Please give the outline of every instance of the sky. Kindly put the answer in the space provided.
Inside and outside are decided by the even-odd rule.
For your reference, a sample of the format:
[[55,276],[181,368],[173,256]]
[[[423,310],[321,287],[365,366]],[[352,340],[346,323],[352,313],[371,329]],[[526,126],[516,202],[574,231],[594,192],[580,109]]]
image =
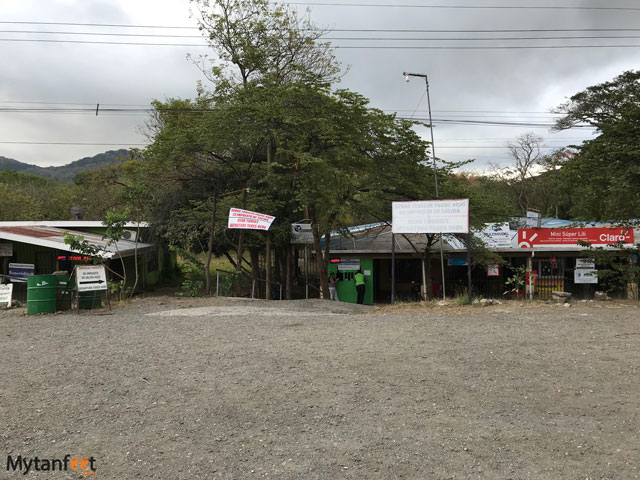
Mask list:
[[[557,116],[549,112],[577,92],[640,66],[640,6],[636,0],[454,0],[308,0],[294,0],[300,12],[308,8],[313,22],[328,30],[326,41],[331,41],[346,72],[338,87],[354,90],[369,98],[372,106],[408,118],[428,120],[424,78],[413,78],[406,82],[403,71],[428,75],[436,156],[454,162],[475,159],[464,169],[482,171],[511,163],[506,143],[530,131],[540,136],[543,154],[590,138],[594,132],[587,128],[553,133],[549,126]],[[208,53],[187,0],[4,0],[0,2],[0,48],[3,56],[0,71],[0,155],[40,166],[61,165],[109,150],[143,146],[148,142],[142,127],[148,114],[144,111],[153,99],[194,98],[198,81],[208,82],[197,66],[186,57]],[[429,129],[419,125],[415,130],[429,140]]]

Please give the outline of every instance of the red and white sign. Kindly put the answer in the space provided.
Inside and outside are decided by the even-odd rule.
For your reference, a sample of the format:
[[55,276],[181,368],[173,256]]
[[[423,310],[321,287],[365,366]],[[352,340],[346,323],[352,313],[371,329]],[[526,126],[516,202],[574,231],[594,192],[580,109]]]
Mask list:
[[625,228],[573,228],[569,229],[518,229],[518,246],[521,248],[528,248],[544,246],[576,246],[579,240],[593,245],[605,245],[614,244],[620,242],[627,244],[634,244],[634,239],[633,230]]
[[276,217],[236,208],[231,208],[229,212],[228,225],[228,229],[241,229],[260,230],[267,231]]

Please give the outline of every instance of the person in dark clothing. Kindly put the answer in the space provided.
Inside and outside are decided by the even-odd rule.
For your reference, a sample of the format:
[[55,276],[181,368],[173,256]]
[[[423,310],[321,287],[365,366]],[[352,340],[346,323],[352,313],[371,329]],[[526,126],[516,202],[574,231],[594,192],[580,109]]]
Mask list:
[[357,293],[357,304],[364,304],[365,288],[365,279],[364,275],[361,270],[358,270],[354,277],[355,284]]

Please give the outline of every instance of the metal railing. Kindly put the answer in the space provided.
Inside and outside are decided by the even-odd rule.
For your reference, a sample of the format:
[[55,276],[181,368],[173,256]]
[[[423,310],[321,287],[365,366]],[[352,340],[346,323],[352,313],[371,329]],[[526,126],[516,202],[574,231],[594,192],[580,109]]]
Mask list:
[[[257,282],[269,283],[278,287],[274,299],[274,292],[272,292],[271,299],[274,300],[278,299],[282,300],[283,291],[281,282],[268,281],[258,278],[254,278],[246,274],[241,272],[218,269],[216,272],[216,296],[232,296],[234,280],[237,278],[241,277],[251,282],[251,298],[256,299],[256,290]],[[228,284],[221,282],[221,274],[231,275],[232,279]]]

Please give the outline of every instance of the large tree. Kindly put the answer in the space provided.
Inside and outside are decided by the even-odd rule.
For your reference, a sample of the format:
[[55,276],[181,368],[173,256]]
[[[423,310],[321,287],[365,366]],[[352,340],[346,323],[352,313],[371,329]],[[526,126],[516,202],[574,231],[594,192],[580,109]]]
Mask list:
[[563,188],[570,193],[573,204],[569,210],[575,218],[588,220],[627,221],[640,218],[640,71],[626,71],[611,81],[590,87],[574,96],[557,110],[565,114],[557,123],[556,129],[565,129],[588,125],[596,128],[597,136],[579,146],[576,155],[564,162],[561,170],[563,177]]

